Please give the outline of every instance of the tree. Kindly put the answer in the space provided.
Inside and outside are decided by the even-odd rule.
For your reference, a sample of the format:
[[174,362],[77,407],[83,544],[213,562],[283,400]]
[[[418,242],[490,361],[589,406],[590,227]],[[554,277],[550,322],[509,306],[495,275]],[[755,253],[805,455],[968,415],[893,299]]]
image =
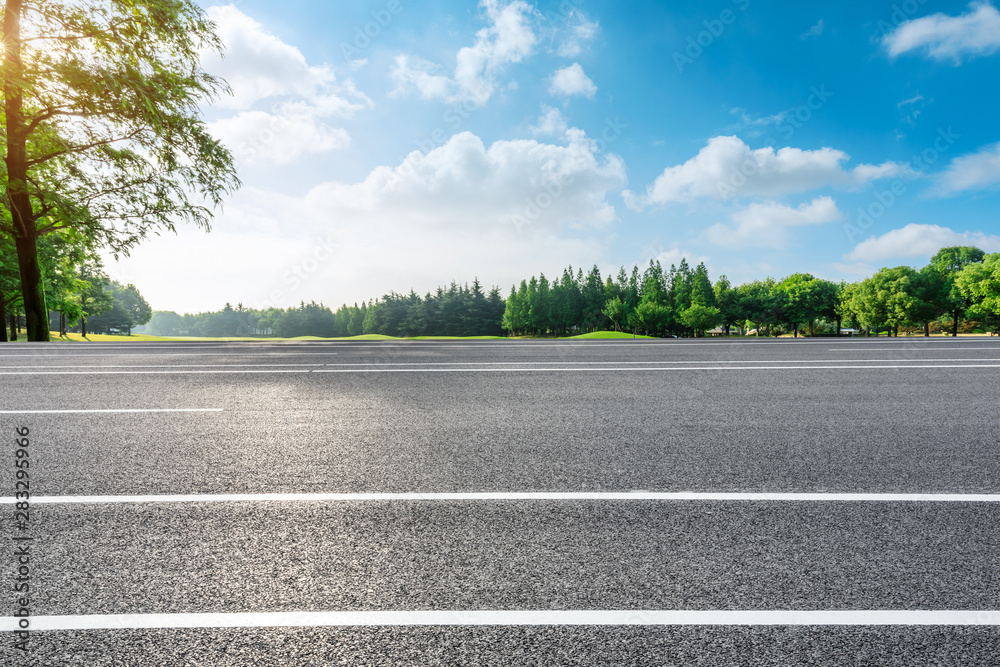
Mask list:
[[942,300],[941,307],[952,315],[952,335],[957,337],[959,323],[969,303],[963,293],[955,286],[955,279],[958,273],[968,265],[984,262],[985,252],[976,247],[968,246],[954,246],[941,249],[930,259],[929,268],[940,273],[946,284],[945,295]]
[[113,301],[110,309],[90,320],[91,329],[96,333],[120,333],[124,331],[127,335],[131,335],[132,328],[146,324],[152,318],[152,309],[133,284],[125,285],[114,280],[105,288],[110,292]]
[[685,325],[694,331],[696,337],[704,336],[704,332],[717,326],[722,322],[722,317],[718,308],[703,305],[696,303],[689,308],[682,312],[679,316]]
[[224,82],[200,70],[202,51],[222,49],[212,24],[194,0],[5,0],[3,15],[4,58],[2,71],[5,100],[2,127],[6,144],[3,203],[11,215],[0,222],[0,232],[15,240],[29,340],[49,340],[48,319],[37,240],[62,228],[80,228],[89,237],[120,255],[153,232],[175,229],[177,222],[190,222],[207,229],[212,211],[238,183],[231,154],[210,135],[199,113],[200,104],[226,90]]
[[615,331],[622,331],[622,322],[626,315],[625,303],[617,296],[615,296],[606,302],[605,307],[602,312],[611,322]]
[[713,288],[715,299],[715,305],[720,310],[720,314],[725,331],[725,335],[729,335],[731,326],[738,321],[746,319],[745,315],[740,307],[737,291],[733,289],[729,280],[725,275],[721,275],[718,279]]
[[181,333],[184,329],[184,322],[182,317],[175,312],[169,311],[158,311],[153,313],[147,325],[147,331],[155,335],[164,336],[176,335]]
[[1000,334],[1000,253],[995,253],[984,257],[982,263],[969,263],[955,275],[955,283],[960,292],[971,304],[970,309],[975,315],[990,323],[996,332]]
[[111,309],[114,303],[113,293],[107,288],[109,284],[108,278],[99,266],[88,265],[81,268],[79,283],[79,301],[80,325],[82,336],[87,337],[87,317],[92,316],[97,316]]

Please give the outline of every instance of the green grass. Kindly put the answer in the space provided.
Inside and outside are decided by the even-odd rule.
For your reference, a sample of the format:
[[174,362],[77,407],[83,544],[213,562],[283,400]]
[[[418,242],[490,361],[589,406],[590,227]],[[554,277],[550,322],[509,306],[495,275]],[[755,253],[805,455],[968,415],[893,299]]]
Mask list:
[[[204,337],[182,336],[156,336],[145,334],[135,334],[131,336],[117,335],[89,334],[85,339],[81,334],[71,333],[64,337],[60,337],[57,332],[50,332],[52,341],[57,342],[240,342],[321,341],[405,341],[409,340],[426,341],[503,340],[556,339],[552,338],[527,336],[512,338],[493,336],[473,336],[467,337],[445,336],[421,336],[409,338],[394,337],[376,334],[369,334],[350,337],[332,338],[325,338],[313,336],[306,336],[291,338],[267,337]],[[604,331],[561,338],[586,340],[633,339],[632,333]],[[22,332],[17,342],[26,342],[26,336]],[[649,339],[649,336],[635,335],[636,339]]]
[[600,340],[609,339],[632,339],[633,337],[637,339],[648,339],[653,337],[641,335],[635,335],[634,337],[632,333],[609,331],[599,331],[585,334],[567,337],[569,339],[587,339],[592,340],[596,339]]

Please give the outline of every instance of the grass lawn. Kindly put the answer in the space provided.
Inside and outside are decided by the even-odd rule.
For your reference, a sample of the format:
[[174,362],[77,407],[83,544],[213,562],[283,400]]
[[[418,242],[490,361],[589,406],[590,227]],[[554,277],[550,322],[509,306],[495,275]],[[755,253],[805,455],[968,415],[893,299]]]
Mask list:
[[623,332],[605,331],[601,331],[581,335],[566,337],[568,339],[588,339],[592,340],[615,339],[630,339],[634,338],[639,339],[650,339],[654,337],[639,335],[632,336],[634,334]]

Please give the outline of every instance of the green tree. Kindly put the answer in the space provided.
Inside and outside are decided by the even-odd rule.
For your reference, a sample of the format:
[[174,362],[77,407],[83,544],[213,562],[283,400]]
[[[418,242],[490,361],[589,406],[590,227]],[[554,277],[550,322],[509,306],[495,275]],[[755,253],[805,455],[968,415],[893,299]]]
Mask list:
[[627,314],[624,302],[617,295],[606,302],[605,307],[602,312],[611,322],[615,331],[622,331],[622,324],[625,319]]
[[982,262],[968,264],[955,275],[955,283],[957,287],[970,304],[970,312],[992,325],[995,332],[1000,333],[1000,253],[995,253],[984,257]]
[[699,303],[694,303],[691,307],[680,313],[680,317],[686,326],[693,330],[696,337],[702,337],[706,331],[719,325],[722,321],[722,315],[718,308],[702,305]]
[[956,276],[967,266],[983,262],[986,253],[978,248],[970,246],[954,246],[941,249],[932,257],[928,266],[932,270],[939,272],[946,284],[941,304],[943,310],[949,312],[952,318],[952,335],[957,337],[959,324],[969,305],[968,299],[955,284]]
[[81,332],[84,337],[88,336],[87,325],[87,318],[91,316],[97,316],[111,309],[114,304],[114,298],[109,286],[109,279],[100,267],[92,265],[82,267],[80,273],[79,284],[80,326]]
[[157,311],[152,314],[151,318],[147,324],[147,331],[153,335],[166,336],[170,336],[180,334],[184,329],[184,320],[178,313],[170,311]]
[[0,231],[15,240],[29,340],[49,340],[48,318],[38,246],[40,236],[74,226],[117,253],[124,253],[151,233],[188,221],[207,229],[213,208],[238,184],[231,154],[210,135],[199,111],[201,103],[226,90],[224,82],[205,73],[199,65],[204,51],[222,49],[212,24],[194,0],[6,0],[2,8],[5,51],[2,69],[5,100],[2,127],[5,142],[4,203],[11,215],[0,223]]
[[90,318],[91,330],[96,333],[119,333],[124,332],[129,336],[134,327],[146,324],[152,318],[152,311],[148,303],[133,284],[123,285],[116,281],[112,281],[105,287],[112,295],[112,304],[110,309],[99,315]]

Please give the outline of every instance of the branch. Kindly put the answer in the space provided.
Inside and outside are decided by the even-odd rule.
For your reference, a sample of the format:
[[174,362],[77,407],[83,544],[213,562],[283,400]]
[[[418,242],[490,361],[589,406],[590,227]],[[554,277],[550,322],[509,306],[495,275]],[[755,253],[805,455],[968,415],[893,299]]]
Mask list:
[[55,158],[66,154],[83,152],[92,148],[109,145],[116,143],[133,139],[144,131],[144,127],[135,130],[127,135],[121,137],[105,139],[88,144],[71,147],[61,150],[27,161],[29,168],[43,163]]

